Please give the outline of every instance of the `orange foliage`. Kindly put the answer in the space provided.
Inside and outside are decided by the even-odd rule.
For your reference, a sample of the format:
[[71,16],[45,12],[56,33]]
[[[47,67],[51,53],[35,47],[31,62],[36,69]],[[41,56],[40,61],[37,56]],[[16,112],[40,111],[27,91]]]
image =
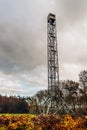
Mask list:
[[0,130],[87,130],[86,127],[87,129],[87,116],[81,117],[72,118],[70,115],[61,116],[57,115],[47,115],[33,116],[33,117],[30,115],[19,115],[13,116],[7,115],[9,116],[3,115],[1,116],[0,117]]

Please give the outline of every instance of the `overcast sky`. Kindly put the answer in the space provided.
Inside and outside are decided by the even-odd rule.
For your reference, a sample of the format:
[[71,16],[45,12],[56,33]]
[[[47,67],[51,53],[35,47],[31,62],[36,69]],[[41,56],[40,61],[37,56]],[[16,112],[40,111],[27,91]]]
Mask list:
[[50,12],[55,14],[57,19],[57,36],[59,56],[60,78],[60,80],[64,80],[68,79],[78,81],[79,77],[78,76],[81,70],[87,69],[87,0],[0,0],[0,94],[8,95],[12,95],[29,96],[35,94],[38,90],[47,89],[47,16]]

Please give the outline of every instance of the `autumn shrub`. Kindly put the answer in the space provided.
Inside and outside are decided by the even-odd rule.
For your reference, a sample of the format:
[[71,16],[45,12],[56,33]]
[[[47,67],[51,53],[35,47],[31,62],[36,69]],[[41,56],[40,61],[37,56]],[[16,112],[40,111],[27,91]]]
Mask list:
[[14,115],[16,116],[12,115],[13,116],[9,115],[8,116],[4,115],[0,116],[0,130],[87,130],[87,116],[82,117],[78,117],[72,118],[72,116],[67,114],[67,115],[60,116],[58,115],[42,115],[36,116],[28,115],[24,114],[26,115]]

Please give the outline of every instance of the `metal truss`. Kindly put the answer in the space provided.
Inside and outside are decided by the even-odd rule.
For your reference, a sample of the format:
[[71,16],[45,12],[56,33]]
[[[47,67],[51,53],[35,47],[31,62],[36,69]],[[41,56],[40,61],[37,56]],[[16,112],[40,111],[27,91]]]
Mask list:
[[62,94],[63,96],[62,92],[59,87],[59,72],[58,57],[57,41],[56,21],[56,16],[53,14],[49,14],[47,18],[47,40],[48,42],[47,47],[48,63],[48,97],[45,103],[44,102],[44,107],[45,113],[56,113],[60,112],[61,113],[66,112],[64,113],[68,113],[72,110],[67,105],[64,100]]

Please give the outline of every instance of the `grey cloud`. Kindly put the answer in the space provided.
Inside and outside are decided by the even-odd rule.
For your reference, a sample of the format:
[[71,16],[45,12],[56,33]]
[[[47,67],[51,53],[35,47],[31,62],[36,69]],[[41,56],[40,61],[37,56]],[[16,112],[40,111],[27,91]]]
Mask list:
[[[14,3],[12,0],[8,0],[8,3],[4,0],[1,2],[0,0],[0,72],[5,74],[6,79],[4,79],[4,85],[0,83],[0,93],[5,94],[13,94],[28,95],[32,95],[36,93],[36,91],[37,91],[44,88],[39,82],[38,80],[41,80],[38,78],[43,76],[38,74],[39,73],[43,73],[41,69],[41,65],[46,65],[46,47],[47,43],[46,36],[46,18],[48,14],[49,11],[47,11],[50,7],[47,1],[47,0],[41,1],[43,0],[38,0],[38,2],[35,0],[33,1],[29,0],[23,1],[25,0],[18,0],[20,1],[15,0]],[[9,86],[9,84],[5,81],[9,80],[9,75],[13,76],[10,80],[14,82]],[[39,65],[40,71],[32,72],[32,71],[36,70]],[[15,84],[16,80],[17,81],[21,82],[19,83],[20,87]],[[27,78],[26,79],[22,78],[22,74],[25,74]],[[1,75],[1,79],[5,76]],[[29,79],[29,74],[31,78],[31,80],[29,80]],[[41,87],[37,86],[41,85]],[[6,85],[7,83],[8,87]],[[36,77],[35,79],[33,78]]]
[[[82,26],[82,24],[78,27],[76,27],[74,26],[70,28],[69,27],[63,30],[65,31],[61,33],[63,34],[60,33],[59,36],[59,53],[60,63],[61,61],[63,65],[63,63],[67,63],[78,64],[76,65],[81,64],[87,64],[87,59],[86,61],[87,57],[87,43],[86,45],[87,41],[86,36],[85,37],[83,32],[82,34],[79,30],[82,28],[83,28],[84,31],[84,28]],[[85,28],[87,27],[86,25]],[[86,31],[87,33],[87,30]]]
[[0,8],[0,61],[0,67],[3,71],[8,73],[13,72],[17,73],[19,70],[19,72],[26,71],[26,72],[31,70],[37,67],[42,65],[46,66],[46,62],[47,46],[47,36],[46,19],[49,12],[55,13],[57,16],[57,24],[58,40],[59,60],[60,64],[68,63],[79,64],[79,63],[86,64],[86,59],[87,53],[85,49],[87,46],[86,44],[87,40],[86,36],[87,30],[87,18],[86,14],[87,10],[87,0],[47,0],[41,1],[43,0],[38,0],[38,2],[35,0],[33,1],[29,0],[23,1],[25,0],[14,1],[10,0],[6,4],[5,0],[3,0],[0,4],[3,8]]
[[80,65],[78,64],[85,65],[87,64],[87,50],[87,35],[86,37],[87,31],[87,0],[56,0],[56,4],[57,22],[58,39],[59,53],[59,58],[60,64],[64,64],[67,63],[71,64],[75,64]]
[[[16,1],[14,2],[10,0],[7,2],[4,0],[1,2],[0,0],[0,7],[1,5],[0,11],[1,9],[0,16],[0,59],[0,67],[3,71],[10,72],[14,71],[16,65],[17,70],[21,68],[21,71],[25,71],[29,70],[29,71],[36,67],[44,64],[45,66],[46,64],[46,50],[47,44],[46,33],[46,18],[49,12],[49,11],[54,9],[53,4],[54,4],[53,0],[49,1],[51,0],[45,1],[47,0],[42,1],[42,0],[35,1],[35,0],[31,2],[30,0],[23,1],[23,0]],[[2,7],[3,5],[3,9]]]
[[69,27],[69,24],[77,23],[77,25],[79,21],[80,22],[79,20],[83,20],[86,16],[87,18],[86,14],[87,10],[87,0],[56,0],[56,4],[57,2],[56,6],[58,17],[62,20],[60,21],[66,24],[68,24]]
[[[9,65],[10,66],[17,65],[24,67],[26,67],[26,69],[31,69],[40,64],[45,64],[45,58],[42,57],[45,57],[45,45],[47,44],[43,44],[44,39],[43,41],[40,37],[39,39],[39,37],[38,33],[33,31],[29,29],[28,31],[27,28],[24,29],[15,28],[13,24],[12,28],[9,24],[7,28],[5,25],[1,26],[2,29],[0,29],[0,38],[1,36],[0,41],[0,62],[2,65],[3,68],[3,63],[7,69]],[[41,37],[41,35],[39,36]],[[11,69],[10,67],[9,69]]]

